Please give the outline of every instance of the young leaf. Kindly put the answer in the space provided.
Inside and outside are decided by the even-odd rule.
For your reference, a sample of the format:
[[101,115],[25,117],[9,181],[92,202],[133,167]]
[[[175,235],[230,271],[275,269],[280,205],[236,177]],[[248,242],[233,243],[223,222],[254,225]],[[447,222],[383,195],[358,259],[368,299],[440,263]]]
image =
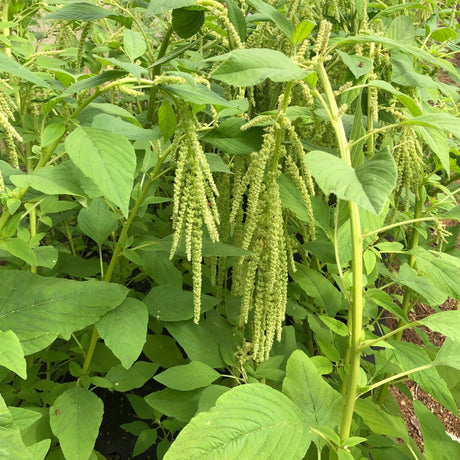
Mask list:
[[61,334],[66,340],[70,340],[70,334],[95,322],[103,315],[121,303],[127,295],[128,289],[123,286],[92,280],[83,282],[57,278],[47,278],[28,272],[10,270],[0,272],[0,330],[11,330],[17,335],[23,346],[26,354],[30,354],[40,350],[32,343],[26,343],[29,339],[43,336],[51,339],[43,348],[53,341],[55,335]]
[[137,299],[131,297],[124,300],[124,302],[101,318],[96,324],[99,335],[103,338],[105,343],[110,349],[120,360],[123,366],[127,369],[134,363],[141,353],[146,340],[148,317],[148,312],[144,303]]
[[213,382],[220,377],[219,373],[209,366],[199,361],[193,361],[188,364],[171,367],[154,377],[155,380],[172,389],[182,391],[188,391],[193,390],[210,385]]
[[313,176],[325,194],[335,193],[338,198],[354,202],[360,207],[376,215],[382,211],[388,197],[396,184],[396,169],[393,157],[388,151],[384,150],[377,153],[362,165],[354,169],[341,159],[323,151],[312,151],[306,155],[305,160]]
[[[336,391],[325,381],[316,367],[306,355],[301,350],[296,350],[291,355],[288,360],[286,368],[286,376],[283,382],[283,393],[288,396],[301,411],[305,426],[324,425],[334,429],[340,423],[342,396]],[[316,443],[322,446],[323,442],[317,435],[313,435],[312,440]]]
[[151,446],[152,446],[157,439],[157,431],[154,429],[147,429],[142,431],[139,435],[134,447],[133,452],[133,457],[139,455],[147,450]]
[[294,31],[294,27],[284,15],[275,8],[268,3],[262,0],[247,0],[247,3],[255,8],[259,12],[274,22],[278,27],[286,36],[290,40],[292,41]]
[[172,13],[172,22],[171,22],[174,32],[180,37],[186,39],[192,36],[198,32],[204,23],[205,19],[205,13],[202,8],[194,9],[198,7],[190,7],[184,8],[174,9]]
[[24,358],[24,352],[17,336],[10,330],[6,331],[0,331],[0,366],[3,366],[19,375],[22,379],[27,380],[26,362]]
[[115,390],[121,392],[126,392],[136,388],[142,387],[156,372],[159,366],[158,364],[141,361],[137,361],[133,366],[128,369],[121,365],[111,368],[106,375],[106,379],[112,382]]
[[276,458],[291,460],[303,458],[310,444],[309,427],[304,424],[300,410],[283,394],[265,385],[259,384],[248,384],[233,388],[222,395],[217,401],[215,407],[208,412],[203,412],[194,417],[188,425],[181,431],[164,458],[166,460],[171,460],[179,458],[209,460],[218,458],[232,459],[243,458],[265,460]]
[[142,37],[138,33],[128,29],[124,32],[123,41],[124,50],[127,55],[132,62],[137,58],[145,53],[146,49],[146,45]]
[[208,60],[214,60],[225,61],[212,72],[211,76],[215,79],[234,86],[250,86],[258,84],[268,78],[274,82],[282,82],[306,78],[307,73],[299,67],[289,58],[284,54],[278,51],[267,49],[257,49],[237,49],[225,54]]
[[86,176],[92,179],[105,196],[120,208],[126,217],[128,213],[130,196],[133,185],[134,174],[136,166],[136,157],[134,149],[130,142],[122,135],[103,130],[79,126],[66,138],[65,145],[67,152],[74,163]]
[[427,459],[451,459],[460,458],[460,443],[453,440],[446,434],[446,428],[436,416],[420,401],[414,400],[413,402],[415,414],[419,422],[423,437],[423,443],[425,454]]
[[118,217],[112,212],[104,201],[99,198],[95,198],[87,209],[83,208],[81,209],[77,219],[79,226],[82,231],[96,242],[98,246],[101,246],[102,244],[112,232],[116,230],[118,223]]
[[60,445],[66,460],[80,460],[89,458],[94,446],[99,431],[99,427],[102,421],[103,411],[103,403],[95,394],[86,389],[77,385],[73,388],[68,390],[61,394],[50,408],[50,426],[55,436],[59,439]]
[[307,20],[299,23],[296,27],[293,33],[292,37],[292,41],[295,46],[302,43],[303,41],[307,39],[313,30],[316,24],[309,20]]

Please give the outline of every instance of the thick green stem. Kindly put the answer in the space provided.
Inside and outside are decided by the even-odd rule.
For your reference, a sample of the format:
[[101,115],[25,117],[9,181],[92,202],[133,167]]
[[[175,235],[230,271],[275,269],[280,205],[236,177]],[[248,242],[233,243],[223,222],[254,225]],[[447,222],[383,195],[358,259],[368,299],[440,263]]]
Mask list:
[[[358,206],[354,202],[349,202],[352,245],[352,278],[353,282],[352,303],[349,310],[348,325],[350,333],[349,340],[350,372],[347,380],[345,400],[342,413],[342,421],[340,431],[340,436],[342,440],[349,438],[357,393],[360,368],[360,352],[362,329],[363,291],[362,278],[363,272],[362,233]],[[323,86],[330,113],[330,121],[334,129],[339,151],[342,159],[351,166],[350,146],[347,139],[344,127],[329,79],[322,63],[315,66],[320,81]]]

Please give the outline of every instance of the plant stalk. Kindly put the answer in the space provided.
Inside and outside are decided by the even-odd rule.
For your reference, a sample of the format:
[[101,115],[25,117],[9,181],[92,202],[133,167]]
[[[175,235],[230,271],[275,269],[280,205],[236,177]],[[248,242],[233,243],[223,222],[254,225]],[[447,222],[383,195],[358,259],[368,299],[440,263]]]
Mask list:
[[[342,441],[349,438],[357,393],[360,367],[362,324],[363,298],[363,289],[362,278],[363,272],[362,233],[358,206],[354,202],[349,202],[352,245],[352,278],[353,282],[352,299],[348,317],[349,339],[350,373],[347,380],[345,400],[343,408],[340,435]],[[341,157],[348,165],[352,166],[350,151],[350,146],[348,142],[342,120],[339,116],[339,109],[326,71],[323,64],[319,63],[315,67],[325,93],[330,113],[330,121],[334,129]]]

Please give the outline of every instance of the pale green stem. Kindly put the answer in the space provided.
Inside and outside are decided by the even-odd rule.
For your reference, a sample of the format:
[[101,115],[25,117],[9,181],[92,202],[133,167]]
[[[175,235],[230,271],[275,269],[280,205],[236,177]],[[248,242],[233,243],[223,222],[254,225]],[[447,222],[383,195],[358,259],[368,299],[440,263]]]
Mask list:
[[378,382],[370,386],[367,386],[363,392],[358,396],[360,396],[379,387],[383,385],[387,385],[391,382],[400,379],[413,373],[422,371],[436,366],[438,364],[432,362],[422,366],[406,371],[396,374]]
[[[353,282],[352,303],[348,318],[348,323],[351,334],[349,338],[350,342],[350,359],[351,367],[347,382],[345,401],[343,408],[340,435],[342,440],[348,439],[350,433],[359,380],[360,364],[360,351],[362,327],[363,295],[362,275],[363,275],[362,233],[358,205],[349,201],[352,247],[352,278]],[[325,93],[331,116],[330,121],[334,129],[340,154],[343,161],[351,166],[350,148],[342,120],[338,115],[339,111],[329,79],[323,64],[319,63],[315,67]]]
[[360,345],[360,350],[363,350],[369,347],[376,345],[381,342],[395,335],[403,332],[404,330],[412,328],[417,326],[421,324],[419,323],[415,321],[415,322],[410,323],[400,327],[376,339],[366,341],[362,342],[361,347]]

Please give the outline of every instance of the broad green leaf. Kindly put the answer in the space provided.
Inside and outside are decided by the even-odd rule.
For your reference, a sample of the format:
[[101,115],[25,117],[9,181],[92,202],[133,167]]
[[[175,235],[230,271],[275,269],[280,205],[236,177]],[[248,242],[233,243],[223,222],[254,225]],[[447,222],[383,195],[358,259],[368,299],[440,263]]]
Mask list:
[[143,352],[151,361],[159,364],[163,368],[168,368],[182,362],[184,359],[181,352],[178,347],[176,341],[171,337],[167,335],[158,335],[148,335],[147,340],[143,348]]
[[286,17],[285,15],[284,15],[275,8],[268,3],[263,0],[247,0],[247,3],[253,7],[258,11],[275,23],[278,27],[286,36],[291,42],[294,32],[294,27]]
[[[316,366],[305,353],[300,350],[296,350],[291,355],[288,360],[286,367],[286,376],[283,382],[283,393],[291,399],[296,407],[300,409],[306,426],[324,425],[334,429],[340,422],[341,412],[342,396],[336,391],[324,380]],[[320,445],[324,444],[317,435],[312,435],[313,441]]]
[[193,390],[210,385],[212,383],[220,377],[219,373],[209,366],[199,361],[193,361],[188,364],[176,366],[170,368],[155,376],[154,379],[169,388],[181,391],[188,391]]
[[180,37],[185,39],[189,38],[198,32],[204,23],[205,19],[205,13],[203,9],[191,6],[193,7],[186,7],[172,10],[172,20],[171,24],[175,33]]
[[315,26],[315,23],[309,20],[307,20],[300,22],[296,27],[292,36],[292,41],[295,46],[300,44],[309,37]]
[[0,366],[3,366],[19,375],[22,379],[26,380],[27,378],[26,362],[24,356],[24,352],[18,338],[12,330],[8,330],[6,331],[0,331]]
[[151,0],[147,9],[146,14],[147,17],[154,15],[158,15],[167,12],[172,9],[175,9],[195,5],[197,1],[193,0]]
[[[185,291],[173,285],[161,285],[151,289],[148,295],[144,298],[144,302],[152,316],[163,321],[181,321],[190,319],[194,317],[193,291]],[[201,313],[205,312],[213,307],[217,304],[218,299],[207,295],[201,295]]]
[[77,196],[84,196],[85,194],[82,188],[78,177],[75,177],[74,170],[70,167],[70,162],[65,162],[55,166],[49,165],[43,167],[29,174],[14,175],[10,176],[11,181],[17,186],[22,188],[31,187],[47,195],[61,195],[61,194]]
[[166,388],[166,389],[149,394],[143,399],[154,409],[169,417],[173,417],[182,422],[188,422],[196,413],[200,396],[203,390],[199,389],[190,391],[179,391]]
[[[439,375],[438,370],[432,367],[419,372],[411,373],[409,377],[420,385],[421,388],[449,410],[455,412],[457,408],[455,401],[444,380]],[[423,348],[415,344],[399,341],[393,341],[391,349],[385,349],[387,355],[391,357],[389,362],[397,362],[403,371],[408,371],[412,369],[432,363],[430,359]]]
[[231,174],[233,174],[229,168],[227,166],[220,155],[218,154],[205,152],[205,156],[211,172],[221,172]]
[[357,399],[355,407],[355,413],[361,417],[366,425],[375,433],[400,438],[408,442],[408,433],[403,418],[394,416],[387,413],[379,406],[367,397],[366,399]]
[[31,454],[33,459],[36,460],[43,460],[48,452],[51,444],[51,440],[49,439],[44,439],[32,445],[27,446],[27,451]]
[[407,316],[404,312],[401,307],[396,304],[393,300],[392,296],[380,289],[374,288],[370,288],[372,289],[367,289],[365,295],[369,298],[379,306],[392,313],[399,319],[407,323],[409,322]]
[[362,76],[367,74],[372,68],[372,60],[366,57],[357,55],[350,55],[344,52],[338,50],[337,52],[340,56],[343,62],[348,68],[352,73],[356,79]]
[[451,40],[456,38],[457,34],[455,30],[455,29],[447,27],[441,27],[431,32],[431,38],[439,42],[443,42],[447,40]]
[[297,282],[302,289],[308,296],[313,298],[316,304],[327,312],[329,316],[334,317],[341,305],[342,298],[340,292],[322,275],[319,272],[297,263],[297,271],[291,275],[296,283]]
[[0,458],[3,460],[36,460],[27,449],[21,437],[19,429],[14,422],[10,412],[9,411],[2,396],[0,394]]
[[102,317],[96,324],[97,331],[108,347],[120,360],[123,366],[127,369],[134,363],[141,353],[146,340],[148,317],[148,312],[144,303],[137,299],[129,297],[125,299],[123,303]]
[[111,211],[106,203],[101,198],[95,198],[91,203],[89,207],[81,209],[77,219],[80,229],[100,246],[106,240],[109,235],[117,229],[118,223],[118,216]]
[[121,365],[111,368],[106,375],[106,379],[112,382],[115,390],[121,392],[126,392],[136,388],[140,388],[149,380],[150,380],[157,370],[159,366],[158,364],[141,361],[137,361],[133,366],[127,369]]
[[177,121],[175,113],[168,101],[164,100],[160,106],[158,110],[158,119],[161,132],[162,135],[166,142],[173,135],[177,127]]
[[199,324],[195,324],[192,319],[187,321],[173,322],[166,323],[165,327],[187,354],[190,360],[203,362],[214,368],[220,368],[224,366],[217,337],[211,327],[209,327],[207,320],[201,320]]
[[60,334],[68,341],[72,332],[82,329],[96,322],[100,317],[120,304],[127,295],[128,289],[121,285],[93,280],[87,281],[78,281],[56,278],[46,278],[29,272],[11,271],[0,271],[0,330],[12,330],[18,337],[24,347],[25,355],[41,350],[26,342],[34,338],[50,335],[50,341],[54,340],[53,336]]
[[214,60],[225,61],[211,73],[212,78],[234,86],[250,86],[258,84],[268,78],[275,82],[282,82],[302,79],[306,77],[307,73],[299,67],[289,58],[284,54],[278,51],[267,49],[237,49],[230,52],[207,60]]
[[66,128],[64,123],[60,122],[55,122],[46,126],[42,134],[41,139],[41,147],[47,147],[52,143],[59,139],[64,135]]
[[303,458],[310,444],[309,427],[304,424],[301,413],[297,406],[281,393],[265,385],[259,384],[249,384],[236,387],[225,393],[217,400],[216,406],[208,412],[203,412],[194,417],[186,427],[181,431],[164,458],[165,460],[182,459],[220,460],[252,459],[265,460],[277,458],[291,460]]
[[146,129],[117,117],[107,114],[98,114],[93,118],[92,127],[95,128],[102,129],[116,133],[122,132],[127,139],[141,141],[154,141],[160,138],[160,132],[158,128],[152,129]]
[[44,416],[40,409],[36,410],[29,409],[22,407],[17,407],[11,406],[7,408],[13,418],[15,424],[22,433],[29,428]]
[[460,458],[460,444],[449,437],[446,433],[446,428],[440,420],[421,402],[415,399],[413,403],[415,414],[420,425],[423,437],[423,445],[425,453],[427,459],[441,459],[446,460]]
[[126,217],[128,213],[130,197],[136,165],[136,157],[134,149],[130,142],[122,135],[99,129],[84,127],[78,127],[68,136],[65,142],[66,150],[74,164],[88,177],[93,180],[96,185],[104,194],[106,198],[110,200],[120,208]]
[[447,298],[447,295],[438,289],[431,279],[425,276],[420,275],[406,263],[405,263],[400,266],[400,271],[397,278],[400,283],[410,288],[414,291],[423,296],[429,305],[435,306],[444,303]]
[[411,118],[402,123],[405,124],[421,124],[419,125],[440,129],[452,133],[455,137],[460,138],[460,126],[459,119],[456,117],[447,113],[440,112],[434,113],[425,114]]
[[87,460],[92,452],[99,430],[104,410],[102,401],[92,392],[77,385],[75,387],[66,391],[59,396],[50,408],[50,425],[54,434],[58,439],[66,460]]
[[335,193],[338,198],[354,202],[360,207],[374,214],[379,214],[384,207],[387,199],[396,184],[396,169],[393,157],[387,150],[377,153],[370,159],[355,169],[339,158],[322,151],[312,151],[307,154],[305,160],[313,176],[325,194]]
[[75,2],[66,4],[55,12],[45,16],[41,19],[47,20],[50,19],[69,20],[73,20],[92,21],[108,17],[114,13],[108,9],[106,9],[89,3],[79,2]]
[[29,82],[33,83],[38,86],[48,88],[49,86],[43,79],[18,63],[10,57],[4,53],[0,53],[0,71],[3,73],[18,77]]
[[434,331],[439,332],[456,341],[460,342],[460,310],[453,310],[451,311],[444,311],[433,314],[422,319],[416,321],[419,323],[429,328]]
[[140,56],[144,54],[147,48],[145,43],[143,39],[139,33],[135,32],[128,28],[123,35],[123,44],[124,50],[127,55],[131,61],[133,61]]

